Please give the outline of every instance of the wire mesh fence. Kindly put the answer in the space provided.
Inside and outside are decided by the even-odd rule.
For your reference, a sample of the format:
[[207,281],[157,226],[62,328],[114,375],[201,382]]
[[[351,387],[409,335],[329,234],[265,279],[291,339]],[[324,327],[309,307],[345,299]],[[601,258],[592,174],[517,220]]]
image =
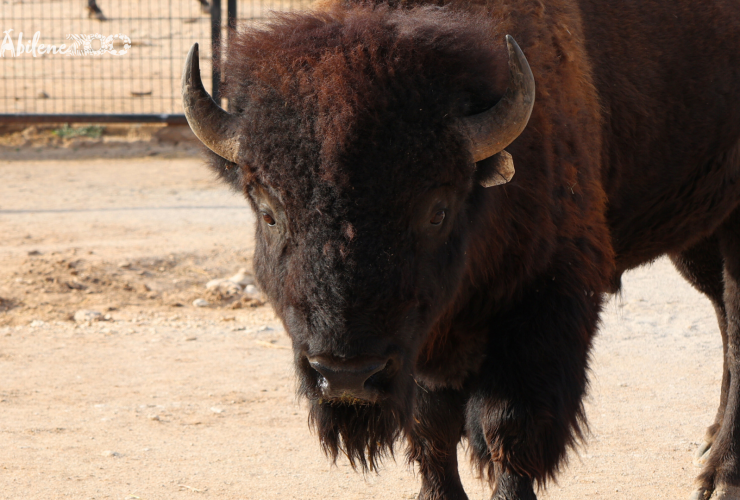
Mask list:
[[[9,121],[20,115],[33,122],[34,117],[48,121],[56,115],[96,115],[100,120],[125,121],[126,116],[181,115],[180,77],[185,56],[193,42],[200,42],[201,71],[206,88],[213,89],[212,72],[212,38],[222,32],[220,40],[226,44],[227,15],[226,0],[219,13],[206,0],[129,0],[124,2],[108,0],[0,0],[0,30],[4,33],[0,46],[0,118]],[[273,10],[288,10],[308,7],[308,0],[228,0],[231,13],[236,10],[238,24],[260,22]],[[131,46],[126,48],[127,36]]]
[[239,1],[237,9],[237,18],[240,25],[251,22],[257,22],[265,20],[271,11],[284,11],[306,9],[310,4],[312,0],[255,0],[253,1]]

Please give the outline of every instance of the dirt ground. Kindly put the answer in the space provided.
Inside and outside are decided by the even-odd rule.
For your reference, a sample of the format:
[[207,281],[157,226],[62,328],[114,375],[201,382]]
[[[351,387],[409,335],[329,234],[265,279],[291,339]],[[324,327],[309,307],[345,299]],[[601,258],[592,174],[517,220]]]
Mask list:
[[[0,161],[0,499],[327,499],[413,499],[418,491],[419,479],[403,459],[387,463],[379,476],[354,474],[344,461],[331,467],[306,425],[306,407],[296,399],[288,338],[270,308],[255,294],[225,295],[206,290],[207,281],[251,269],[253,218],[242,198],[216,182],[197,157],[169,157],[158,150],[148,158],[97,159],[30,149],[24,160],[19,149],[8,149],[19,161]],[[697,470],[692,464],[692,455],[715,412],[720,384],[721,344],[711,305],[679,277],[666,260],[625,275],[623,295],[610,300],[593,356],[590,393],[587,408],[592,434],[554,484],[540,494],[540,499],[672,499],[688,497]],[[486,499],[491,492],[473,477],[461,445],[461,469],[470,499]],[[99,311],[102,321],[74,321],[76,311]],[[206,308],[191,305],[197,298],[210,302]]]

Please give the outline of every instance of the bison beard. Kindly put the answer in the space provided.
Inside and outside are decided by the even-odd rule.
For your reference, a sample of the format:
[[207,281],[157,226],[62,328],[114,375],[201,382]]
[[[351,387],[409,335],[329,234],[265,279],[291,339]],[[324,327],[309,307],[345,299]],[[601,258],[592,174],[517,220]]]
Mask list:
[[330,401],[319,399],[317,395],[303,392],[310,400],[309,425],[319,435],[322,447],[327,456],[336,462],[340,452],[346,456],[354,470],[360,469],[364,472],[375,470],[385,457],[394,455],[394,443],[402,434],[408,432],[408,423],[413,410],[413,385],[407,384],[406,390],[393,391],[393,397],[376,403],[369,403],[361,401],[337,400]]

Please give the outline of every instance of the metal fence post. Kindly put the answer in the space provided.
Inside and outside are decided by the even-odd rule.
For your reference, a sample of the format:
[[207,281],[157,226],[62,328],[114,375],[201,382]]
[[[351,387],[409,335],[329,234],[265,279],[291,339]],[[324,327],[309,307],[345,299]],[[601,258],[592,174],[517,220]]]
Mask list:
[[[231,47],[232,38],[236,29],[237,15],[237,0],[227,0],[227,48]],[[229,112],[233,111],[233,106],[230,100],[228,103],[228,110]]]
[[221,7],[221,0],[211,0],[211,33],[212,55],[212,97],[216,103],[221,104],[220,91],[221,75],[220,71],[221,53],[221,18],[222,14]]
[[227,25],[229,29],[229,33],[236,29],[237,9],[237,0],[227,0]]

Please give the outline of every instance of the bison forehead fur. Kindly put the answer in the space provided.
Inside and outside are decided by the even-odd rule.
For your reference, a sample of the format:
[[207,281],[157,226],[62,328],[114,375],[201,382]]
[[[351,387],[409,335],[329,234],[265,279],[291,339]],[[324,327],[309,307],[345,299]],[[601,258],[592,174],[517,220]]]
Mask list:
[[[394,199],[387,194],[406,193],[409,189],[422,191],[430,185],[469,177],[471,166],[460,153],[466,146],[448,134],[452,119],[491,107],[507,87],[506,52],[489,34],[496,31],[492,25],[462,13],[440,16],[432,9],[420,9],[415,17],[391,10],[380,8],[311,14],[280,14],[267,31],[243,31],[232,43],[226,69],[226,94],[242,114],[250,154],[249,173],[293,199],[287,202],[291,210],[306,208],[306,200],[330,210],[333,201],[315,192],[325,186],[331,191],[362,182],[364,197]],[[226,166],[214,157],[214,168],[223,173]]]
[[[258,216],[255,273],[292,338],[301,394],[310,399],[310,419],[329,455],[346,454],[354,465],[370,469],[404,435],[422,476],[421,499],[466,499],[457,470],[456,445],[466,437],[473,460],[496,486],[495,500],[533,500],[534,484],[552,478],[565,462],[566,452],[582,435],[589,354],[606,293],[618,291],[621,273],[668,253],[688,280],[714,302],[728,353],[740,350],[740,74],[740,5],[724,0],[449,0],[443,8],[412,0],[384,4],[342,5],[315,12],[276,15],[267,25],[238,33],[231,39],[224,72],[231,115],[211,106],[212,116],[229,117],[230,143],[219,151],[238,165],[208,151],[210,166],[237,190],[244,192]],[[508,147],[517,174],[505,185],[483,182],[504,154],[480,161],[473,138],[454,125],[507,100],[511,83],[505,35],[518,41],[536,80],[536,100],[527,127]],[[711,449],[697,499],[740,488],[740,442],[736,436],[740,364],[726,354],[721,408],[706,440]]]

